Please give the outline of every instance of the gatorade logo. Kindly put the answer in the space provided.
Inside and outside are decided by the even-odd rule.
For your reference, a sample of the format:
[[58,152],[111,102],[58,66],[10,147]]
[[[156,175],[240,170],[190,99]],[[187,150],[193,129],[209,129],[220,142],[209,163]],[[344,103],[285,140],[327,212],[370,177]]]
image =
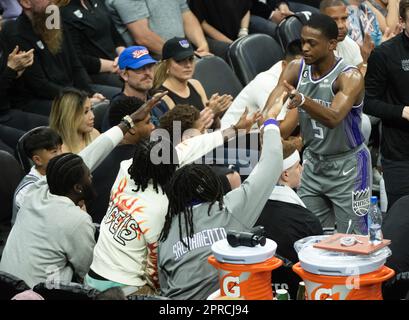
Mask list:
[[241,278],[237,277],[228,276],[223,279],[223,290],[226,296],[231,297],[237,298],[240,297],[240,289],[239,285],[240,283],[240,279]]

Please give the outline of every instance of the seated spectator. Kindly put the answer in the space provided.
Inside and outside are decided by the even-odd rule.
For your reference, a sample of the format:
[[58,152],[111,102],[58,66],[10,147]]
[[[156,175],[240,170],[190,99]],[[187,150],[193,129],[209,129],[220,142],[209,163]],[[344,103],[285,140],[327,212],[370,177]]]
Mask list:
[[[211,246],[214,242],[224,239],[228,230],[247,231],[254,225],[273,189],[272,181],[277,181],[282,171],[282,148],[278,122],[274,120],[282,106],[282,101],[272,108],[268,115],[268,120],[264,122],[264,134],[261,158],[257,166],[239,188],[233,190],[223,196],[221,181],[217,176],[208,166],[192,164],[179,169],[172,178],[167,189],[169,204],[164,226],[160,238],[158,254],[158,264],[161,293],[167,297],[177,299],[205,299],[219,288],[218,271],[207,262],[207,258],[211,255]],[[206,236],[208,241],[198,240]]]
[[71,0],[69,4],[61,9],[63,20],[72,39],[75,50],[83,65],[94,83],[122,88],[122,84],[119,78],[118,73],[117,57],[125,48],[125,43],[117,31],[103,0]]
[[185,39],[175,37],[165,43],[162,54],[163,60],[156,69],[154,81],[154,89],[161,91],[169,91],[163,100],[171,110],[177,104],[185,104],[192,105],[201,111],[206,107],[212,108],[215,118],[215,127],[218,128],[219,116],[230,106],[232,99],[231,95],[221,95],[215,94],[208,100],[205,90],[199,81],[192,78],[195,69],[194,52],[190,43]]
[[250,33],[266,33],[274,38],[276,31],[276,24],[270,21],[257,16],[250,16],[250,9],[252,5],[251,0],[226,0],[222,1],[214,0],[188,0],[189,7],[198,19],[206,36],[212,39],[231,44],[233,41]]
[[23,280],[31,287],[41,282],[50,281],[71,282],[75,274],[81,280],[88,271],[92,260],[93,248],[95,244],[94,235],[94,228],[90,216],[80,208],[84,201],[94,196],[95,192],[92,183],[92,177],[90,173],[121,140],[126,132],[134,126],[138,128],[152,125],[148,122],[150,110],[160,97],[150,100],[145,108],[140,109],[129,116],[131,120],[125,121],[102,135],[86,148],[82,153],[82,157],[71,153],[62,154],[50,160],[44,177],[34,184],[32,189],[26,194],[25,200],[7,241],[0,263],[0,270],[11,274]]
[[[94,256],[90,270],[86,278],[86,284],[100,291],[106,290],[111,287],[130,285],[143,290],[150,289],[152,294],[158,289],[157,266],[157,242],[164,223],[168,202],[165,192],[165,187],[173,175],[176,169],[194,161],[223,143],[223,137],[230,138],[236,135],[236,131],[230,128],[222,132],[218,131],[212,133],[191,138],[173,148],[167,133],[162,130],[157,133],[161,139],[139,143],[132,159],[121,162],[119,172],[112,188],[108,210],[101,223],[99,238],[94,251]],[[248,119],[243,117],[237,125],[238,129],[246,129],[255,122],[256,118]],[[151,161],[155,155],[162,158],[155,162]]]
[[347,21],[349,16],[347,7],[342,0],[322,0],[320,6],[320,11],[324,14],[330,16],[337,24],[338,30],[337,47],[335,51],[336,55],[343,58],[346,63],[360,68],[361,73],[365,74],[366,70],[365,66],[368,58],[373,46],[369,48],[365,48],[366,55],[363,60],[360,48],[357,43],[348,36],[348,30],[349,30]]
[[106,4],[110,10],[117,28],[128,46],[135,44],[141,45],[147,47],[149,51],[159,58],[162,53],[162,48],[165,42],[174,37],[187,37],[196,48],[196,54],[201,56],[208,55],[210,52],[218,56],[225,58],[228,47],[225,43],[212,40],[207,41],[204,35],[199,22],[195,16],[189,9],[186,0],[141,0],[137,1],[129,0],[106,0]]
[[288,45],[284,60],[278,62],[267,71],[259,73],[239,94],[233,101],[231,105],[221,119],[221,128],[226,128],[235,123],[247,106],[250,112],[262,111],[271,92],[277,84],[280,76],[282,72],[291,61],[301,57],[301,43],[299,40],[295,40]]
[[300,163],[300,155],[293,144],[284,141],[283,146],[283,170],[277,184],[274,188],[260,216],[255,225],[261,225],[265,227],[267,237],[277,242],[277,253],[281,256],[295,263],[298,262],[298,256],[293,246],[294,242],[306,237],[314,235],[321,235],[323,232],[319,219],[307,209],[305,205],[294,190],[300,187],[302,167]]
[[[15,20],[6,25],[2,32],[6,42],[11,49],[18,45],[20,49],[27,52],[34,48],[34,61],[31,67],[26,70],[19,79],[17,93],[13,95],[13,104],[27,111],[48,116],[51,110],[52,101],[64,87],[75,87],[79,89],[94,93],[98,88],[104,90],[103,94],[110,98],[113,94],[112,90],[108,87],[94,85],[94,91],[91,87],[91,83],[87,74],[76,54],[67,31],[61,28],[47,28],[49,16],[45,12],[50,1],[33,1],[19,0],[24,12]],[[104,100],[103,95],[95,93],[93,97],[97,100]]]
[[32,186],[36,182],[45,176],[48,163],[52,158],[61,154],[62,139],[58,133],[47,127],[43,127],[31,131],[31,133],[25,138],[23,148],[25,153],[34,163],[34,165],[26,176],[22,180],[17,187],[14,195],[13,208],[13,214],[11,223],[14,224],[18,213],[24,201],[25,196]]
[[[161,117],[160,122],[160,128],[167,130],[171,138],[172,143],[175,145],[188,139],[194,136],[204,134],[206,127],[206,121],[201,114],[195,107],[187,105],[178,105]],[[228,166],[214,164],[210,166],[214,173],[216,173],[221,180],[224,194],[240,186],[241,180],[240,175],[236,172],[228,168]],[[211,113],[208,117],[212,117]],[[177,135],[181,132],[181,136]]]
[[2,17],[4,19],[14,19],[18,17],[21,13],[22,9],[20,5],[17,0],[0,0],[0,6],[3,10]]
[[5,128],[6,131],[0,129],[0,137],[8,147],[13,150],[22,134],[31,129],[38,126],[47,125],[48,121],[47,117],[42,116],[31,113],[22,112],[21,110],[11,109],[10,102],[11,89],[18,78],[25,72],[26,68],[30,68],[33,63],[34,57],[33,50],[26,51],[21,51],[17,45],[9,55],[3,38],[2,38],[0,33],[0,124],[4,129],[4,126],[11,128]]
[[400,33],[399,26],[399,0],[369,0],[364,2],[371,10],[375,14],[380,26],[382,32],[386,32],[386,29],[390,29],[394,34]]
[[[377,17],[370,7],[368,5],[368,1],[356,0],[347,0],[348,8],[348,24],[349,28],[348,33],[349,37],[353,40],[360,46],[372,44],[372,48],[379,45],[383,40],[381,35],[386,32],[386,36],[389,37],[388,32],[385,28],[381,28]],[[369,50],[368,55],[369,57],[370,52]]]
[[63,152],[67,152],[78,153],[94,140],[100,133],[94,127],[94,116],[91,105],[91,100],[88,98],[87,93],[73,88],[66,88],[61,93],[53,102],[50,118],[50,127],[58,133],[61,137],[63,142],[62,149]]
[[[110,110],[114,110],[117,103],[121,104],[121,100],[126,99],[129,97],[134,97],[144,101],[150,98],[149,91],[153,88],[154,68],[157,61],[150,56],[147,48],[140,46],[133,46],[125,49],[120,55],[118,61],[120,76],[123,82],[123,91],[112,98],[109,109]],[[165,103],[161,101],[152,111],[151,116],[152,123],[156,126],[159,124],[159,117],[169,110]],[[102,127],[103,131],[104,131],[116,124],[109,125],[109,111],[105,115]]]
[[295,12],[306,11],[313,13],[317,13],[320,2],[319,0],[315,1],[290,1],[262,0],[252,0],[251,15],[258,16],[267,19],[278,25],[282,20],[291,15]]

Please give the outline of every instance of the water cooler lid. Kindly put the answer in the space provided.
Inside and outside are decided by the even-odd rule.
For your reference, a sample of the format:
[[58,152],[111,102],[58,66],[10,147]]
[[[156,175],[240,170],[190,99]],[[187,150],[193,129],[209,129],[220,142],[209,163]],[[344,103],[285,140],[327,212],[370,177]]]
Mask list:
[[[339,276],[360,275],[369,273],[377,270],[384,265],[385,261],[391,255],[391,251],[387,246],[369,255],[355,254],[319,249],[313,247],[313,244],[322,240],[324,236],[319,236],[317,237],[307,237],[311,239],[305,243],[300,247],[295,244],[300,262],[302,268],[306,271],[315,274],[322,275]],[[298,241],[303,241],[303,239]]]
[[211,248],[216,260],[222,263],[239,264],[252,264],[264,262],[266,260],[272,258],[275,254],[277,247],[277,243],[270,239],[266,239],[266,243],[265,246],[258,245],[254,247],[239,246],[237,247],[231,247],[228,243],[227,239],[223,239],[214,243]]

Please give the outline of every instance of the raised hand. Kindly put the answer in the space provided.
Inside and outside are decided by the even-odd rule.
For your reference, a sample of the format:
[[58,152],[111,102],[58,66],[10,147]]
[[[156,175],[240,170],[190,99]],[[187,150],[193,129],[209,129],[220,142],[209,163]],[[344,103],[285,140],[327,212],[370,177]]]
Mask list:
[[164,96],[168,94],[168,91],[164,91],[156,94],[150,99],[146,102],[137,110],[133,113],[130,116],[134,122],[135,123],[144,120],[149,115],[151,111],[159,102],[162,98]]
[[241,116],[239,120],[235,126],[238,130],[246,130],[246,133],[248,133],[255,123],[261,118],[262,118],[262,114],[259,112],[254,113],[252,116],[248,117],[248,107],[246,107],[245,110]]
[[288,104],[288,109],[292,109],[296,108],[301,105],[302,101],[302,97],[300,93],[291,85],[286,81],[284,79],[284,85],[286,89],[287,93],[287,98],[291,99],[290,100]]
[[361,54],[364,62],[366,63],[371,53],[375,46],[369,33],[365,33],[363,41],[363,45],[361,46],[360,47]]

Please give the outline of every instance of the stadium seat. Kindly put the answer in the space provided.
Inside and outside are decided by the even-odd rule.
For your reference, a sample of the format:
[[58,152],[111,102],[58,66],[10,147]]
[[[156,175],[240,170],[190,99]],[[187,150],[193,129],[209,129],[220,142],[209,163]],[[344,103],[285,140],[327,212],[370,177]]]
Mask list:
[[104,117],[109,107],[110,103],[110,101],[108,100],[104,100],[104,101],[97,103],[94,105],[93,106],[93,112],[95,117],[94,122],[94,127],[100,132],[102,132],[102,126],[104,118]]
[[217,92],[221,95],[224,94],[229,94],[235,98],[242,89],[243,87],[231,68],[224,60],[216,56],[207,56],[198,60],[196,64],[195,71],[193,78],[199,80],[203,86],[205,90],[208,97]]
[[12,275],[5,272],[0,271],[0,300],[9,300],[15,296],[17,294],[30,289],[28,285],[22,280]]
[[264,34],[252,34],[242,38],[240,38],[233,42],[228,51],[228,59],[231,66],[243,85],[247,85],[259,73],[267,70],[277,62],[283,59],[284,53],[277,42],[269,36]]
[[2,168],[0,171],[0,201],[1,205],[0,216],[0,236],[1,234],[0,242],[5,240],[3,238],[3,234],[10,225],[11,218],[12,214],[12,206],[14,193],[17,186],[23,177],[24,173],[19,164],[17,160],[9,153],[4,151],[0,151],[0,168]]
[[284,53],[289,43],[294,42],[292,41],[301,39],[301,30],[304,24],[308,21],[310,17],[310,13],[306,12],[300,12],[293,15],[289,16],[281,22],[278,26],[277,30],[276,39]]
[[96,290],[87,286],[82,285],[78,283],[70,282],[72,283],[61,283],[57,282],[55,283],[40,283],[36,285],[33,289],[33,291],[39,294],[46,300],[94,300],[95,297],[99,292]]
[[22,168],[26,174],[28,174],[34,164],[32,161],[25,152],[24,147],[24,140],[30,135],[32,131],[36,130],[39,128],[46,128],[45,126],[41,126],[32,129],[28,131],[22,136],[20,138],[17,144],[16,149],[16,156]]

